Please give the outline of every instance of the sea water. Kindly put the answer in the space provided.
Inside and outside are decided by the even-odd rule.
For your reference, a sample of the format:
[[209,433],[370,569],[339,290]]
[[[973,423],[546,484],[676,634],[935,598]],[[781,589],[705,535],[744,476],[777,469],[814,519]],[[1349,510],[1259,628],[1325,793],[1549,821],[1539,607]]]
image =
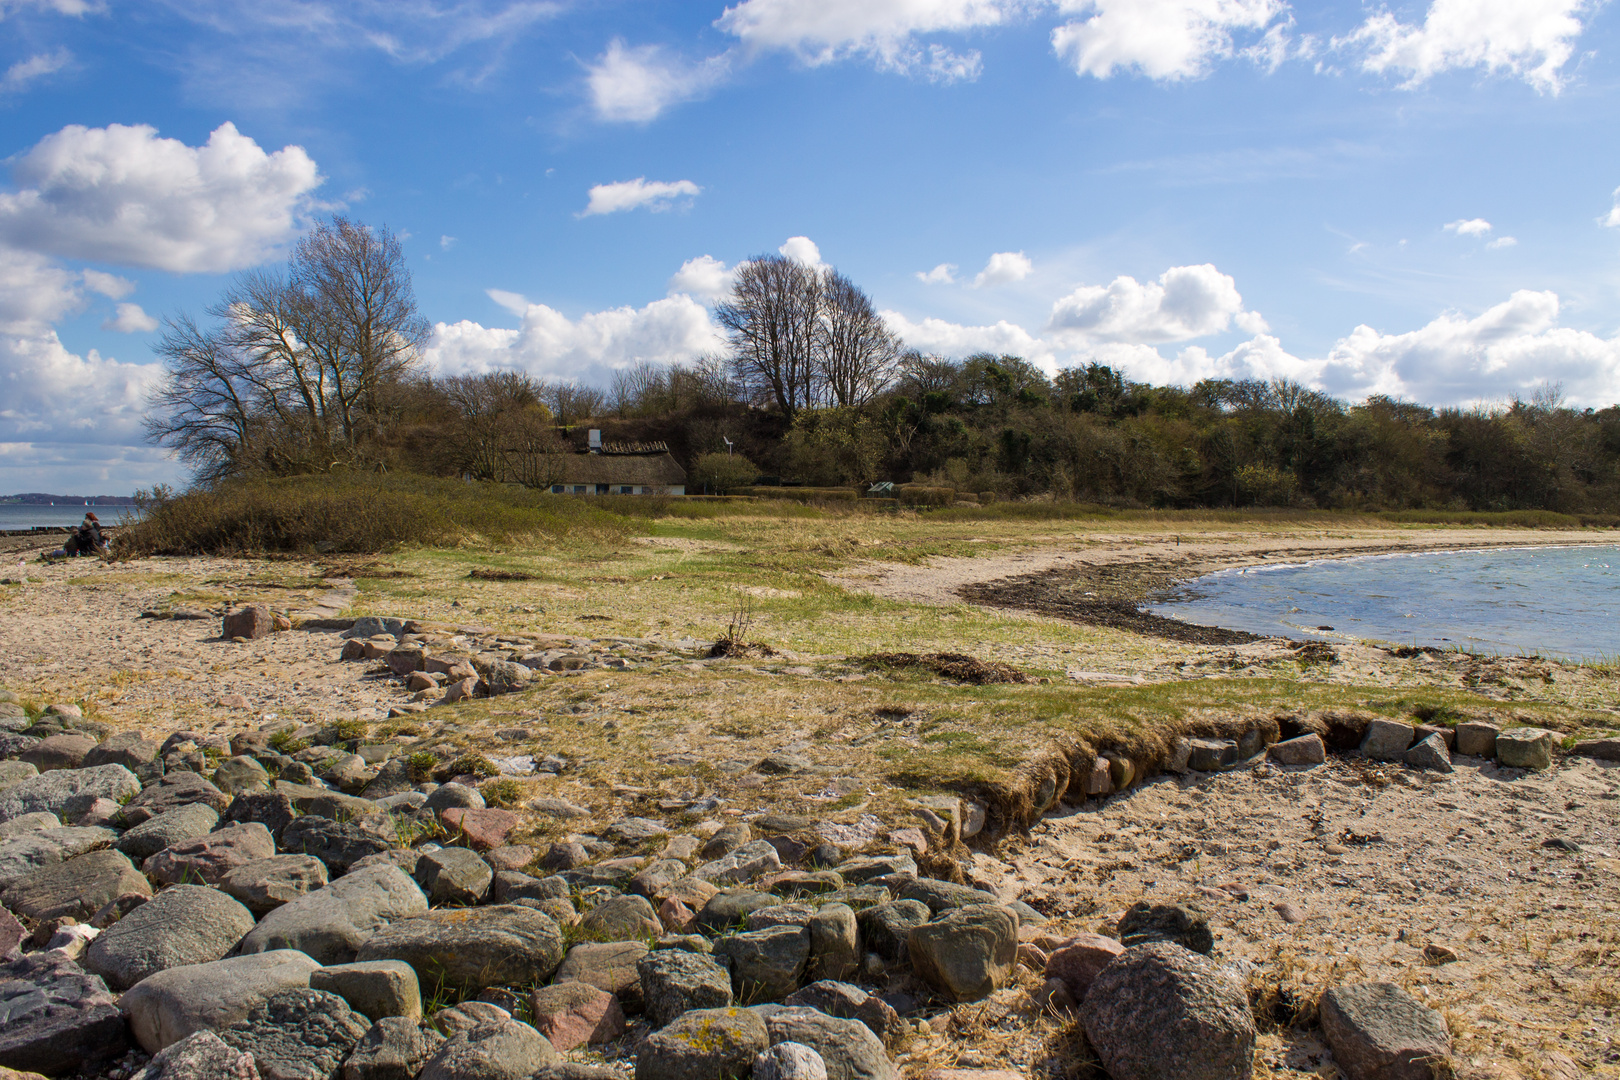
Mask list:
[[1302,639],[1368,639],[1421,646],[1458,647],[1488,653],[1548,655],[1574,659],[1620,658],[1620,546],[1571,546],[1396,554],[1319,560],[1220,571],[1188,583],[1172,600],[1149,607],[1154,613],[1192,623]]
[[76,526],[81,523],[86,512],[93,511],[104,526],[116,525],[125,515],[134,512],[133,505],[89,506],[77,502],[73,503],[42,504],[0,503],[0,531],[26,529],[42,526]]

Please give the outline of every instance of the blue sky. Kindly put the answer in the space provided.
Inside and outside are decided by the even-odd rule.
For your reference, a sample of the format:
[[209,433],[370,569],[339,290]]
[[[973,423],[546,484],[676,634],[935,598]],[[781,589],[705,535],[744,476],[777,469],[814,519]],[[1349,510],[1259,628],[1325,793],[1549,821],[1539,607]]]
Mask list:
[[144,397],[159,375],[150,350],[162,318],[204,307],[237,271],[278,261],[310,219],[338,210],[405,235],[423,313],[439,327],[425,361],[445,373],[508,367],[600,384],[629,362],[676,362],[722,347],[708,312],[737,262],[773,250],[835,265],[863,286],[911,346],[956,357],[983,349],[1023,354],[1051,369],[1100,359],[1139,379],[1187,383],[1205,377],[1289,377],[1352,399],[1379,392],[1435,404],[1494,403],[1556,381],[1574,405],[1620,402],[1618,11],[1583,0],[1468,0],[1290,5],[1280,0],[747,0],[671,3],[540,0],[0,0],[0,428],[0,490],[126,491],[184,474],[139,437]]

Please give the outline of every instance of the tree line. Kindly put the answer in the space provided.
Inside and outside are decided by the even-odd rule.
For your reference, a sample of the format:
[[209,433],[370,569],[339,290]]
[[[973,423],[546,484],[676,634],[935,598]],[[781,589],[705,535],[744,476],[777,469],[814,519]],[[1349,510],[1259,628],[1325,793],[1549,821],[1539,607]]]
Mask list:
[[1620,512],[1620,409],[1569,409],[1552,390],[1494,408],[1441,409],[1380,397],[1349,404],[1289,381],[1206,380],[1191,387],[1147,386],[1095,362],[1049,375],[1021,357],[985,354],[950,359],[905,349],[858,286],[831,267],[812,267],[773,253],[743,263],[714,314],[727,336],[728,352],[680,365],[633,364],[616,372],[606,388],[539,379],[517,371],[443,378],[425,370],[421,357],[431,326],[418,314],[404,254],[394,234],[340,217],[319,224],[296,246],[285,268],[239,275],[198,322],[183,314],[170,319],[157,350],[168,373],[149,405],[148,437],[177,453],[203,485],[243,476],[386,470],[547,487],[557,478],[559,457],[582,444],[584,427],[601,427],[609,440],[664,441],[692,475],[691,489],[727,490],[756,481],[838,487],[889,479],[994,494],[1161,507],[1290,506],[1359,509],[1440,509]]

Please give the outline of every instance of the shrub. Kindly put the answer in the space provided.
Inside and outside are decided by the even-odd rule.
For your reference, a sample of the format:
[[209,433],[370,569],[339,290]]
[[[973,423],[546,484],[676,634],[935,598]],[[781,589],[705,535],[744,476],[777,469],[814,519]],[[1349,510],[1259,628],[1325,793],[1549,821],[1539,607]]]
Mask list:
[[745,456],[722,453],[710,453],[698,456],[693,462],[690,476],[691,482],[690,486],[708,489],[718,493],[730,493],[751,484],[759,474],[759,468]]
[[524,786],[518,781],[511,778],[502,778],[489,781],[481,786],[480,790],[487,806],[499,808],[508,808],[517,804],[524,796]]
[[462,756],[435,770],[435,778],[443,782],[457,776],[469,775],[479,778],[493,777],[499,774],[498,768],[485,756],[478,754],[471,754]]

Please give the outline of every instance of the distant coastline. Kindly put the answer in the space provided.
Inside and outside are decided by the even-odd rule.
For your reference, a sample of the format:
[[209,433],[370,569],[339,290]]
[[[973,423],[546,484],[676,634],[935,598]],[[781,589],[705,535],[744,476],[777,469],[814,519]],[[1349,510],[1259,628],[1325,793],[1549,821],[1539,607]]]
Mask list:
[[0,496],[0,504],[31,505],[74,504],[96,506],[121,506],[134,505],[134,499],[129,496],[98,495],[94,496],[74,495],[58,495],[42,493],[23,493],[21,494]]

